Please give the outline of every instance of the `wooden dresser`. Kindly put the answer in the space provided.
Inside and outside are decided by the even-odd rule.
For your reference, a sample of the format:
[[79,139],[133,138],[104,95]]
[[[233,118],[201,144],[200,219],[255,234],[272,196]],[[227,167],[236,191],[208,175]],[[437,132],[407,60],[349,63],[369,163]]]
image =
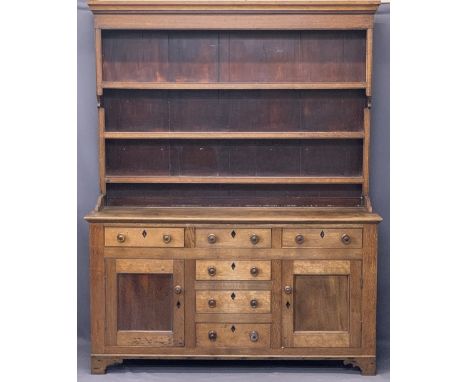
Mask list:
[[373,19],[379,0],[89,0],[95,19],[97,92],[99,121],[99,144],[100,194],[95,210],[85,217],[90,224],[91,350],[91,373],[104,373],[107,367],[126,359],[333,359],[358,367],[368,376],[376,372],[376,319],[377,225],[382,218],[373,212],[369,196],[369,160]]

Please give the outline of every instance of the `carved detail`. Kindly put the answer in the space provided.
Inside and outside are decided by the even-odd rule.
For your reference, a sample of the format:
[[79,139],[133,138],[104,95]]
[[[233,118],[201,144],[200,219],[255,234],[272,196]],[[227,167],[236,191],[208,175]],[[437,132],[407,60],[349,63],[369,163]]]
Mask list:
[[375,357],[360,357],[358,358],[350,358],[343,360],[344,365],[346,366],[351,365],[352,367],[356,367],[360,369],[362,375],[376,375],[376,366]]
[[124,361],[123,360],[122,358],[110,357],[103,357],[91,356],[91,374],[105,374],[108,367],[112,365],[120,364]]

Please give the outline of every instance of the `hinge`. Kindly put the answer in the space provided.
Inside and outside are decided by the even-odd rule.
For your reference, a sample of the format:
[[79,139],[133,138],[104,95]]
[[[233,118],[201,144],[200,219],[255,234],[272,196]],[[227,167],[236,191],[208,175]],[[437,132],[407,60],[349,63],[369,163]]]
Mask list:
[[367,99],[366,107],[369,109],[373,108],[372,107],[372,97],[370,96],[368,96]]
[[101,108],[103,106],[102,103],[102,95],[97,95],[97,108]]

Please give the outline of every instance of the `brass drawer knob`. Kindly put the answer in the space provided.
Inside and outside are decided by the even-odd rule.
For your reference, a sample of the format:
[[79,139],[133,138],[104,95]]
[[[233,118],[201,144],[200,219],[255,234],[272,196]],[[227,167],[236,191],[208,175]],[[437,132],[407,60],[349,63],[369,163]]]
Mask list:
[[209,234],[207,238],[208,242],[211,244],[217,243],[216,242],[217,240],[216,235],[212,234]]
[[210,341],[215,341],[217,339],[217,335],[216,331],[212,330],[211,329],[208,333],[208,337]]
[[253,245],[256,245],[260,240],[258,236],[259,235],[253,234],[250,236],[250,240]]
[[181,294],[182,292],[182,287],[180,285],[176,285],[178,286],[175,286],[174,291],[175,294]]
[[256,309],[258,305],[258,301],[256,299],[252,299],[250,302],[250,306],[255,309],[255,307]]
[[351,238],[348,234],[344,234],[343,236],[342,234],[341,240],[343,244],[348,245],[351,243]]
[[216,273],[216,268],[214,266],[210,266],[209,268],[208,266],[208,273],[210,276],[214,276]]
[[257,267],[253,266],[250,270],[251,275],[255,277],[259,274],[259,269]]
[[163,242],[166,244],[170,243],[172,239],[171,235],[169,234],[164,234],[163,237]]
[[126,242],[125,241],[126,238],[124,234],[120,233],[119,233],[116,238],[118,239],[116,240],[120,243]]
[[292,287],[288,285],[284,287],[284,292],[287,294],[291,294],[292,292]]
[[301,234],[297,234],[295,238],[295,242],[299,245],[303,244],[305,239],[303,235]]
[[215,308],[216,306],[216,300],[214,299],[209,299],[208,302],[208,306],[211,308]]
[[259,336],[257,332],[256,331],[252,331],[252,333],[251,331],[249,335],[250,337],[250,341],[255,342],[257,342],[259,338]]

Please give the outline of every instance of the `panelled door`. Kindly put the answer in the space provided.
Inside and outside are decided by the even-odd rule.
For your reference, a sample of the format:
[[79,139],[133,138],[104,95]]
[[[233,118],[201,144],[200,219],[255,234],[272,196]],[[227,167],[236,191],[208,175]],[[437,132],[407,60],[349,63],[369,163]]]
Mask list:
[[361,261],[351,260],[290,260],[282,262],[282,313],[283,347],[359,347],[361,340]]
[[106,259],[106,345],[155,347],[164,346],[184,346],[184,260],[126,259]]

